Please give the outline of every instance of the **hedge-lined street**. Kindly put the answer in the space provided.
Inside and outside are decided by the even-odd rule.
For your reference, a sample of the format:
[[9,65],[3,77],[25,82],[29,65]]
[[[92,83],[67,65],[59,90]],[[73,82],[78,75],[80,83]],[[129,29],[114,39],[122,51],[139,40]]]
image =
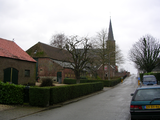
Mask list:
[[134,92],[138,85],[138,83],[136,77],[132,76],[127,78],[126,79],[123,83],[122,83],[114,87],[107,91],[82,100],[71,104],[60,107],[55,109],[51,109],[34,114],[17,119],[18,120],[32,120],[36,119],[41,120],[66,120],[130,120],[129,106],[131,98],[130,94]]
[[77,102],[84,99],[88,98],[92,96],[94,96],[107,91],[111,89],[111,87],[106,87],[101,91],[97,91],[99,92],[94,93],[84,96],[77,98],[67,101],[57,104],[51,105],[52,106],[42,107],[36,107],[28,105],[8,105],[0,104],[0,120],[2,119],[3,120],[10,120],[14,119],[23,118],[25,116],[31,115],[36,113],[40,113],[39,112],[48,110],[53,109],[67,105],[72,103]]
[[38,106],[43,107],[59,103],[64,102],[68,100],[76,98],[93,93],[102,90],[104,86],[106,87],[110,87],[114,86],[119,83],[120,83],[121,79],[119,78],[111,80],[80,80],[80,82],[79,84],[75,84],[76,80],[72,79],[65,79],[64,82],[67,85],[61,86],[47,86],[49,87],[29,86],[17,85],[8,83],[4,83],[0,81],[0,103],[2,104],[6,104],[23,105],[24,103],[28,103],[32,106]]

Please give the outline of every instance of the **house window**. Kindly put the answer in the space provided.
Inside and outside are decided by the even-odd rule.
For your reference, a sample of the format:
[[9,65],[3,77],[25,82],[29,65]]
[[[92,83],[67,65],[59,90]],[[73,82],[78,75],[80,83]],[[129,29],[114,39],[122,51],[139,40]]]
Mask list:
[[30,70],[25,70],[25,77],[30,77]]
[[65,77],[67,77],[67,74],[65,74]]

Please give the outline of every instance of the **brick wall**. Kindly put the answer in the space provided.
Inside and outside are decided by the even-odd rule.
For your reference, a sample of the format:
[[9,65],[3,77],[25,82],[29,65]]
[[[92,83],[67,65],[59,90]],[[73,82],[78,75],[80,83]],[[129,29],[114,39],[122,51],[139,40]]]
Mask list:
[[[98,75],[102,80],[103,77],[103,66],[101,66],[97,71]],[[104,68],[105,68],[104,73],[104,77],[106,78],[108,78],[108,73],[109,75],[108,69],[109,71],[108,65],[105,65]],[[110,78],[113,77],[115,77],[115,72],[113,68],[111,66],[110,69]],[[107,77],[106,76],[107,73]]]
[[63,71],[63,76],[62,74],[64,80],[65,77],[66,78],[75,78],[75,75],[73,70],[71,69],[65,68]]
[[40,82],[42,79],[43,78],[50,78],[54,81],[57,80],[57,72],[61,72],[62,74],[62,84],[65,77],[74,78],[74,73],[72,69],[64,68],[58,64],[54,62],[49,58],[38,58],[38,75],[40,78]]
[[[36,78],[35,74],[36,70],[35,69],[35,64],[37,63],[30,62],[19,60],[18,60],[7,58],[0,57],[0,80],[3,81],[4,81],[4,69],[9,68],[14,68],[18,70],[19,71],[18,74],[18,84],[29,84],[27,83],[34,84],[35,82],[35,76]],[[30,70],[30,75],[29,77],[25,77],[25,70]]]
[[57,72],[61,72],[63,69],[61,66],[56,63],[55,63],[49,58],[39,58],[38,61],[38,75],[41,76],[57,76]]

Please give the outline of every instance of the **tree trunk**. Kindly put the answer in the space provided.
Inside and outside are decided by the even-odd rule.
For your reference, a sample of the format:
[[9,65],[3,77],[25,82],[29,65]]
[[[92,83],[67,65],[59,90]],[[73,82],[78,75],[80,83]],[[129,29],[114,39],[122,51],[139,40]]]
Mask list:
[[79,71],[75,71],[75,75],[77,82],[78,85],[80,82],[80,72]]

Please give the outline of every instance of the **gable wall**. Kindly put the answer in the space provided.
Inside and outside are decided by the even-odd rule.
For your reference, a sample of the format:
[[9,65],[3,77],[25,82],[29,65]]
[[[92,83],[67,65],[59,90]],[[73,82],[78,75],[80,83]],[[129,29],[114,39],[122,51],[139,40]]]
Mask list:
[[[103,66],[101,66],[97,71],[98,75],[102,80],[103,77]],[[106,70],[104,72],[104,76],[105,78],[109,78],[108,77],[109,71],[108,73],[109,68],[108,67],[110,66],[106,65],[104,66],[106,66]],[[110,68],[110,78],[115,76],[115,73],[113,68],[111,66]],[[107,77],[106,76],[107,73]]]
[[73,70],[71,69],[66,68],[63,70],[63,74],[62,79],[67,78],[75,78],[75,75]]
[[[8,58],[4,58],[0,57],[0,80],[3,81],[4,81],[4,69],[12,67],[10,68],[14,68],[18,70],[19,71],[18,74],[18,84],[29,84],[27,83],[34,84],[35,82],[35,76],[36,78],[35,74],[36,70],[35,72],[35,64],[37,63],[31,62],[30,62],[18,60]],[[25,77],[25,70],[30,70],[30,77]]]
[[55,63],[49,58],[38,58],[38,75],[41,76],[57,76],[57,71],[61,71],[64,69],[62,67]]
[[57,80],[57,72],[61,72],[62,74],[62,84],[64,79],[64,78],[68,77],[69,78],[75,78],[74,73],[74,71],[72,69],[64,68],[51,60],[50,58],[38,58],[38,76],[40,77],[40,81],[44,78],[51,78],[53,80]]

